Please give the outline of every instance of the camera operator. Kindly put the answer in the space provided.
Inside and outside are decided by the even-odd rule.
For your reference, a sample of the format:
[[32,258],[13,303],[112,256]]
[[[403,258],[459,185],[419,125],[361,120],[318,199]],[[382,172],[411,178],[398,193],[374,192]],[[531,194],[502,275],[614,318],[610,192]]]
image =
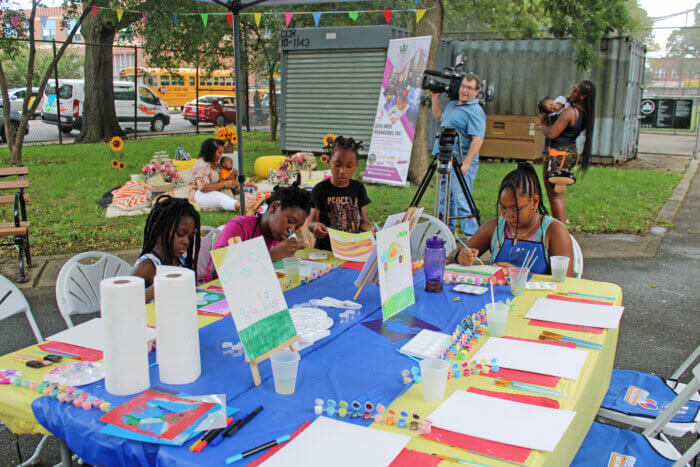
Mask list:
[[[478,154],[484,140],[486,117],[477,97],[480,91],[481,81],[476,74],[468,73],[461,81],[458,95],[458,99],[450,101],[443,110],[440,104],[439,99],[440,93],[432,92],[432,107],[433,115],[439,125],[445,127],[450,126],[456,128],[460,136],[463,160],[457,160],[461,165],[462,172],[470,192],[473,193],[473,182],[476,176],[478,168]],[[458,183],[451,183],[450,207],[450,216],[467,216],[472,214],[461,190]],[[476,232],[478,225],[475,219],[459,219],[464,234],[472,235]],[[456,220],[451,219],[449,229],[454,232],[456,225]],[[453,152],[458,159],[460,154],[455,142]],[[436,140],[433,149],[433,154],[438,154],[438,141]],[[444,203],[445,194],[443,190],[440,203]]]

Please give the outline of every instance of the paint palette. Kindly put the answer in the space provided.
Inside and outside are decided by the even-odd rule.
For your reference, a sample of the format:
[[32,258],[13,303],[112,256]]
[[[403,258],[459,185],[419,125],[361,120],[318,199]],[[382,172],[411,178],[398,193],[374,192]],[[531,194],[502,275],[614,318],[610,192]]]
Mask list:
[[437,332],[424,329],[403,346],[401,347],[400,352],[407,355],[422,359],[429,358],[439,358],[451,344],[451,336]]
[[529,290],[555,290],[557,289],[557,285],[553,282],[528,282],[526,285],[526,289]]
[[487,292],[488,288],[484,287],[465,284],[459,284],[453,288],[453,291],[458,292],[475,295],[481,295]]

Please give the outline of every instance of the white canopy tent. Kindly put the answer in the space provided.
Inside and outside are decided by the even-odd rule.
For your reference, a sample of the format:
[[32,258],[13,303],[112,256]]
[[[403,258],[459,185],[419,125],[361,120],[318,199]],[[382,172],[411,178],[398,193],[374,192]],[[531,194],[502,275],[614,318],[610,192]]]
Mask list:
[[[241,92],[244,87],[241,81],[240,64],[240,45],[241,41],[240,26],[240,16],[241,11],[247,8],[266,6],[277,6],[305,4],[337,3],[346,2],[355,2],[363,0],[336,0],[332,2],[328,0],[198,0],[204,2],[218,4],[228,9],[233,15],[234,58],[235,64],[234,70],[236,86],[235,90],[236,94],[236,129],[242,128],[242,120],[241,107],[242,99]],[[239,182],[242,187],[245,177],[243,163],[243,135],[239,133],[237,146],[238,152],[238,162]],[[245,201],[244,190],[240,189],[240,197],[241,213],[245,213]]]

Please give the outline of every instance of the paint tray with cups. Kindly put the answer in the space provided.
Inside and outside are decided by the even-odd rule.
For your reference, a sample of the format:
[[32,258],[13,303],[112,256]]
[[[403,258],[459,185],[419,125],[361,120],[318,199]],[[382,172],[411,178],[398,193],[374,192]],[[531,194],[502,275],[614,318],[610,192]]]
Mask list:
[[453,291],[463,293],[475,295],[481,295],[487,292],[488,288],[480,286],[471,285],[463,283],[453,287]]
[[103,364],[100,362],[86,361],[81,362],[67,363],[56,367],[48,371],[44,376],[44,380],[50,383],[64,384],[68,386],[80,386],[93,383],[105,377]]
[[439,358],[451,344],[451,336],[437,332],[424,329],[403,346],[401,347],[400,352],[406,355],[422,359],[429,358]]
[[556,290],[557,288],[556,284],[553,282],[528,282],[526,285],[526,289],[529,290]]

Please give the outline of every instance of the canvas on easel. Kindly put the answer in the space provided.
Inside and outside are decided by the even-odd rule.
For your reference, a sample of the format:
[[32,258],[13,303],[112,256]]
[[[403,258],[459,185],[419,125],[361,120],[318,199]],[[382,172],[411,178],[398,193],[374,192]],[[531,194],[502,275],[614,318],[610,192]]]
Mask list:
[[382,230],[376,233],[377,242],[378,272],[383,319],[385,320],[398,313],[414,303],[415,299],[411,261],[410,238],[410,229],[408,221]]
[[241,243],[231,242],[228,247],[214,250],[211,253],[227,301],[230,305],[230,311],[243,346],[256,385],[261,384],[257,365],[271,354],[288,346],[293,348],[293,344],[300,339],[294,325],[272,262],[263,237],[257,237]]

